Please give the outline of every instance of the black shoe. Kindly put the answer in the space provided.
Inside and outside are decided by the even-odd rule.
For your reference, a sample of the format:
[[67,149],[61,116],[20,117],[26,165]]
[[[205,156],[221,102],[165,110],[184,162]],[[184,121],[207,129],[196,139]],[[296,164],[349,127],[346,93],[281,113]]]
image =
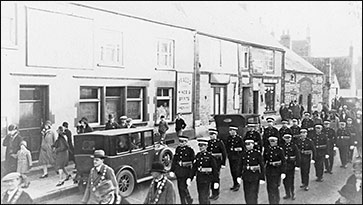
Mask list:
[[59,183],[55,186],[60,186],[64,184],[64,181],[60,182],[57,182]]
[[212,200],[217,200],[219,197],[219,195],[213,195],[208,198]]
[[300,188],[305,188],[306,186],[305,185],[301,185]]
[[310,190],[309,189],[309,187],[307,186],[303,189],[306,191]]
[[232,191],[238,191],[240,187],[238,184]]
[[329,173],[329,171],[327,170],[325,170],[324,173]]
[[48,176],[48,174],[43,174],[43,175],[39,177],[41,178],[47,178]]
[[291,199],[294,200],[296,199],[295,195],[293,193]]
[[234,190],[236,188],[235,184],[234,186],[230,188],[230,190]]
[[284,199],[288,199],[292,197],[287,195],[282,198]]
[[317,178],[316,181],[319,182],[323,182],[324,181],[323,178]]

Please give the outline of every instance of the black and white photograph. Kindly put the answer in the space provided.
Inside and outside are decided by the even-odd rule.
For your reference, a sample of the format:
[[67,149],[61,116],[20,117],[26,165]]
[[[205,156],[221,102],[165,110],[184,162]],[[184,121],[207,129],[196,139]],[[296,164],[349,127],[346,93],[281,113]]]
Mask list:
[[1,204],[362,204],[362,1],[1,1]]

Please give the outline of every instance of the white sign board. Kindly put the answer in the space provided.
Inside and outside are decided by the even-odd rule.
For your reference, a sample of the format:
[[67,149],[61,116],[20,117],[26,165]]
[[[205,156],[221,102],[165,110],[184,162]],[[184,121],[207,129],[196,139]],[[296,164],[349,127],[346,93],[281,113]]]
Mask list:
[[184,113],[191,113],[192,111],[192,73],[178,73],[177,76],[177,112]]

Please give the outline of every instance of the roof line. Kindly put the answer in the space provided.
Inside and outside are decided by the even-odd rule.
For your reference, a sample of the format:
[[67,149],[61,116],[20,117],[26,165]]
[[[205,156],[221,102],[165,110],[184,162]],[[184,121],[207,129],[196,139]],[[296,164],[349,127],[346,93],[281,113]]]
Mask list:
[[324,75],[324,74],[322,71],[321,73],[317,72],[313,72],[303,71],[299,71],[291,69],[286,68],[286,67],[285,65],[285,70],[291,72],[298,73],[313,74],[320,75]]
[[266,49],[277,50],[283,52],[285,52],[285,50],[281,48],[270,46],[263,45],[254,43],[248,42],[242,40],[238,40],[229,38],[206,33],[198,31],[196,29],[188,27],[180,26],[175,25],[161,22],[152,20],[145,18],[135,16],[121,13],[100,8],[79,3],[70,2],[69,4],[86,8],[114,14],[126,17],[132,18],[149,22],[159,24],[176,28],[183,29],[196,32],[201,35],[203,35],[219,39],[228,41],[242,44]]

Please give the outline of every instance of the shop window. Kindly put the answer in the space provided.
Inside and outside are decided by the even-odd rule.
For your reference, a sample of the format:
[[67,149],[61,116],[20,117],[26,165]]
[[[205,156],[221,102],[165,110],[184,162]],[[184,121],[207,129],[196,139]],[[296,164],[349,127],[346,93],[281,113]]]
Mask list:
[[122,101],[122,96],[124,96],[125,89],[120,87],[106,87],[106,98],[105,103],[106,101],[105,114],[105,122],[107,122],[109,113],[110,114],[113,114],[115,118],[116,121],[118,121],[119,117],[123,115],[124,111],[123,112]]
[[100,123],[100,88],[96,87],[81,87],[80,90],[80,115],[81,117],[85,117],[87,118],[89,123]]
[[238,61],[239,65],[239,69],[242,70],[248,70],[249,67],[248,66],[249,57],[248,56],[248,47],[242,46],[243,45],[238,45],[238,56],[239,60]]
[[174,40],[162,39],[161,38],[158,42],[157,47],[157,66],[160,68],[174,68]]
[[160,116],[164,115],[166,121],[172,121],[172,117],[173,115],[172,110],[173,100],[172,102],[173,96],[173,89],[171,88],[158,88],[157,91],[156,111],[157,117],[156,122],[158,123],[160,120]]
[[275,84],[265,84],[265,102],[266,108],[265,106],[265,111],[269,112],[270,111],[274,111],[275,109],[274,110],[275,100]]
[[143,118],[143,105],[144,101],[143,98],[144,90],[141,88],[127,88],[126,108],[126,115],[136,121],[141,121]]

